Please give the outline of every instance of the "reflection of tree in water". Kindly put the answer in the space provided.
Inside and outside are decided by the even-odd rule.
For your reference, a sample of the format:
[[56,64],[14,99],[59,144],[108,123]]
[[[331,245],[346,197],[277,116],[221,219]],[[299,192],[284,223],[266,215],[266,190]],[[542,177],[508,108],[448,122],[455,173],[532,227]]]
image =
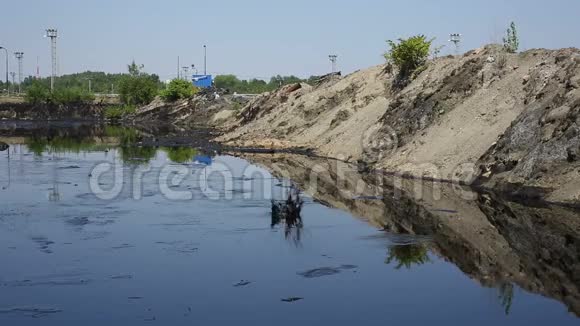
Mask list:
[[194,159],[192,158],[197,155],[197,151],[195,148],[187,147],[167,147],[162,149],[167,153],[168,158],[173,162],[178,163],[183,163],[190,162]]
[[36,155],[39,156],[46,152],[51,153],[77,153],[89,151],[100,151],[109,149],[113,146],[96,140],[103,137],[117,138],[122,147],[131,145],[137,142],[141,138],[139,133],[136,129],[116,126],[107,126],[102,130],[75,130],[75,129],[64,131],[60,130],[54,131],[47,131],[46,133],[36,134],[26,139],[26,144],[29,150]]
[[498,286],[498,298],[507,316],[508,315],[509,315],[511,308],[513,300],[514,294],[514,287],[512,283],[503,283]]
[[127,163],[140,164],[145,164],[147,163],[156,156],[157,150],[155,147],[149,146],[121,146],[119,149],[120,156],[122,161]]
[[301,199],[299,190],[292,186],[288,194],[288,199],[279,201],[272,200],[271,227],[273,228],[283,222],[285,223],[285,227],[284,232],[286,239],[292,240],[295,244],[299,244],[301,240],[301,233],[303,225],[301,216],[301,212],[303,205],[303,200]]
[[53,153],[79,153],[85,151],[91,151],[107,149],[109,146],[97,144],[94,139],[88,138],[79,138],[55,136],[57,137],[36,137],[28,138],[25,143],[30,151],[37,156],[41,156],[44,152]]
[[397,245],[389,247],[389,255],[384,263],[390,264],[395,261],[398,265],[394,268],[399,269],[403,267],[410,269],[414,265],[422,265],[431,261],[428,256],[428,251],[427,247],[423,244],[411,244],[407,245]]

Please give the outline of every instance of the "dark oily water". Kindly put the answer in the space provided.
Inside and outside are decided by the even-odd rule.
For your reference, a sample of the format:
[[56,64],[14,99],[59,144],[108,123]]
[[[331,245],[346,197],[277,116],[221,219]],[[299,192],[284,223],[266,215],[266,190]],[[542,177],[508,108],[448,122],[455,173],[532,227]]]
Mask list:
[[418,187],[407,180],[393,184],[364,177],[334,161],[282,156],[255,156],[244,159],[187,148],[128,147],[115,137],[132,137],[130,133],[117,131],[111,136],[82,141],[66,138],[4,138],[12,146],[0,154],[0,325],[145,325],[230,325],[235,323],[257,325],[281,325],[312,324],[421,325],[432,323],[471,325],[577,325],[579,312],[579,221],[577,212],[558,207],[529,207],[434,184]]

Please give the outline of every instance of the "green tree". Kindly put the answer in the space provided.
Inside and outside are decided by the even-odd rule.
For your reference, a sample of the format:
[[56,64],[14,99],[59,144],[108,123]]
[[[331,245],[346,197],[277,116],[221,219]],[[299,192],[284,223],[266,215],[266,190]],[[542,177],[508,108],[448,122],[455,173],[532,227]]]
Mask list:
[[506,33],[506,37],[503,38],[504,48],[507,52],[511,53],[515,53],[518,51],[519,47],[519,39],[515,22],[511,22],[510,26],[507,30]]
[[429,40],[423,35],[418,35],[405,39],[400,39],[396,42],[389,39],[387,42],[390,48],[384,55],[385,59],[399,69],[399,81],[405,81],[415,73],[421,69],[423,69],[428,59],[434,39]]
[[181,99],[188,98],[194,95],[198,91],[196,87],[193,86],[191,82],[185,80],[179,79],[174,79],[168,84],[166,89],[160,92],[160,96],[166,101],[175,101]]
[[214,81],[215,85],[217,88],[228,89],[232,91],[232,92],[236,91],[239,86],[241,82],[235,75],[220,75],[215,77]]
[[141,75],[144,68],[144,65],[137,65],[133,59],[132,63],[127,66],[128,67],[128,71],[130,75],[135,77]]
[[130,106],[139,105],[145,105],[150,103],[155,97],[158,91],[159,81],[159,77],[156,75],[150,75],[143,72],[143,65],[138,66],[133,61],[128,67],[129,74],[122,77],[119,83],[119,93],[121,101],[125,104]]
[[48,87],[39,81],[33,81],[29,87],[27,87],[25,95],[25,99],[28,103],[35,104],[44,103],[48,101],[50,97],[50,91]]
[[252,94],[257,94],[275,90],[281,85],[285,85],[302,82],[306,82],[307,81],[295,76],[282,76],[278,75],[270,78],[269,83],[261,79],[240,80],[235,75],[218,75],[214,80],[216,88],[227,89],[232,92]]

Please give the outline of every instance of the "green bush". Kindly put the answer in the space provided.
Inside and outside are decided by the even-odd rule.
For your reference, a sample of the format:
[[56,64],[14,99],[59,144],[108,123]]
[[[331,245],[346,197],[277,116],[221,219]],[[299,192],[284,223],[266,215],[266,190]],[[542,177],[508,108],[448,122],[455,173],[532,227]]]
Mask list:
[[175,101],[181,99],[188,98],[192,96],[198,92],[198,89],[189,82],[185,80],[179,79],[174,79],[168,84],[166,89],[160,92],[160,96],[166,101]]
[[137,65],[134,61],[128,65],[128,69],[129,75],[124,75],[119,82],[119,90],[120,100],[125,104],[131,106],[148,104],[154,99],[158,92],[159,78],[157,75],[150,75],[143,72],[142,73],[143,65]]
[[106,108],[104,114],[105,118],[111,120],[118,120],[136,112],[136,108],[135,106],[127,105],[121,105],[119,106],[111,106]]
[[33,81],[31,85],[26,89],[25,100],[29,103],[33,104],[46,103],[50,98],[50,91],[48,87],[38,81]]
[[66,105],[66,104],[83,103],[89,103],[94,101],[95,96],[87,91],[80,88],[60,88],[56,89],[51,93],[48,87],[37,81],[35,81],[27,88],[25,96],[26,101],[33,104],[44,103],[52,103]]
[[94,102],[95,96],[87,91],[79,88],[62,88],[60,89],[56,89],[51,95],[51,102],[58,104],[87,103]]
[[386,41],[390,47],[390,50],[384,54],[385,59],[399,69],[399,80],[405,80],[424,67],[429,57],[432,43],[434,39],[429,40],[423,35],[419,35],[404,39],[399,39],[398,43],[391,40]]
[[150,75],[142,75],[138,76],[125,76],[120,80],[119,89],[120,100],[127,105],[145,105],[150,103],[155,97],[158,91],[157,83]]

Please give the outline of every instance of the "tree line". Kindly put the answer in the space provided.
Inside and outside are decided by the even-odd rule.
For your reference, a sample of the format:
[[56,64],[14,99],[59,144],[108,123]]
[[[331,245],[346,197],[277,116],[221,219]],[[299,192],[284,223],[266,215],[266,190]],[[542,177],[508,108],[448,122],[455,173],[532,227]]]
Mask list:
[[233,93],[234,92],[241,94],[257,94],[265,92],[269,92],[274,90],[281,86],[302,82],[310,83],[318,77],[314,76],[307,79],[302,79],[293,75],[289,76],[282,76],[278,75],[270,78],[269,82],[259,79],[241,80],[234,75],[217,75],[214,80],[215,86],[220,89],[226,89]]

